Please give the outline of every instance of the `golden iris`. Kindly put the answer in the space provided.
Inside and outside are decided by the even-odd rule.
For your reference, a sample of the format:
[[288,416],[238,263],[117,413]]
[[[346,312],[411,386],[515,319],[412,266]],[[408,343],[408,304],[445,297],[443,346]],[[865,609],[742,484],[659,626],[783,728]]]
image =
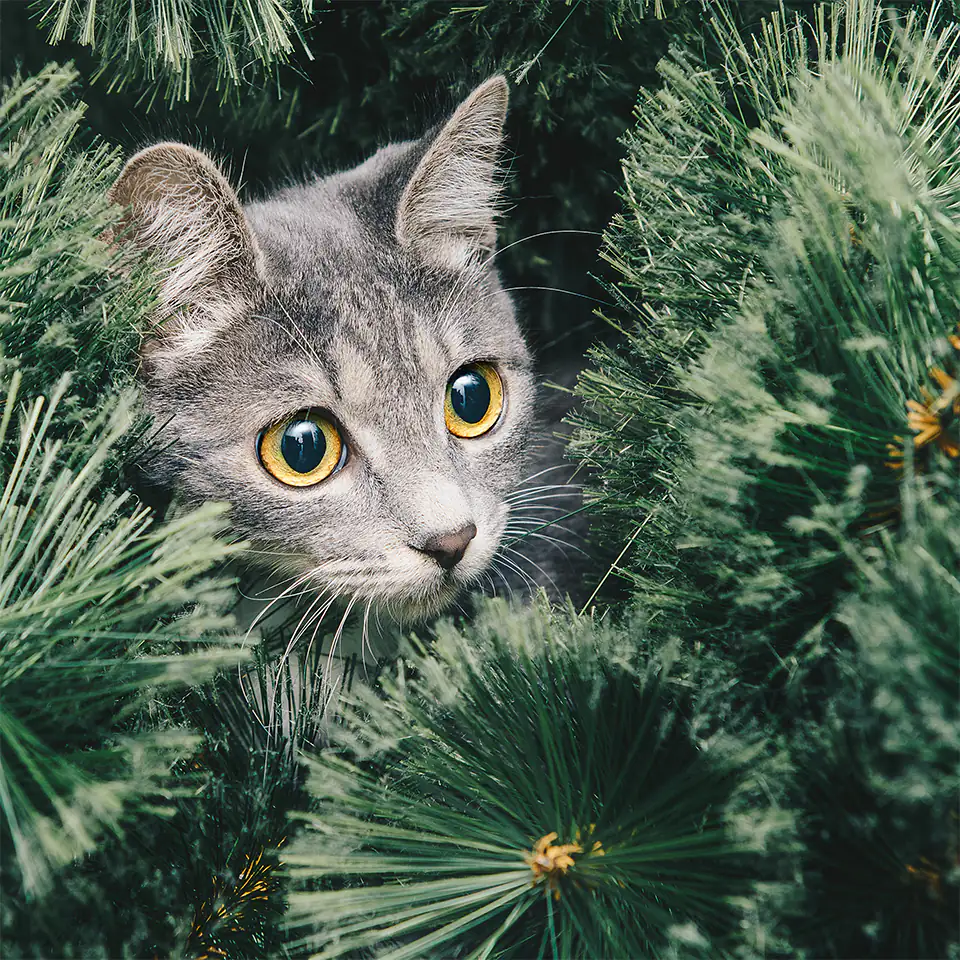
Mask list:
[[502,382],[495,368],[489,363],[477,362],[460,367],[447,382],[445,402],[445,421],[450,432],[459,438],[474,438],[486,433],[497,423],[503,408],[503,389]]
[[271,475],[284,484],[297,487],[313,486],[327,478],[342,464],[345,448],[338,430],[330,420],[318,412],[307,410],[267,428],[261,433],[258,442],[259,461]]

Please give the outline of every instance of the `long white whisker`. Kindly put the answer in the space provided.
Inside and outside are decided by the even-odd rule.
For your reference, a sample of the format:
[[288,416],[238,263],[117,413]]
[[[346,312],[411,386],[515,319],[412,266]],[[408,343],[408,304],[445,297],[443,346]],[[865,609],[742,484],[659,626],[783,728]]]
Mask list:
[[558,546],[565,550],[568,548],[573,550],[586,557],[586,552],[578,546],[556,538],[533,531],[527,531],[515,536],[510,542],[511,545],[516,544],[529,537],[535,538]]
[[519,488],[503,499],[509,503],[514,497],[524,495],[553,490],[577,490],[581,489],[581,485],[565,483],[561,484],[553,484]]
[[334,695],[334,687],[329,681],[335,652],[347,620],[358,598],[354,593],[348,602],[347,606],[331,641],[330,648],[327,655],[327,662],[322,683],[322,689],[329,692],[329,697],[324,703],[323,712],[325,716]]
[[487,258],[487,263],[489,263],[502,253],[522,243],[548,236],[555,235],[569,234],[589,236],[602,237],[602,233],[595,231],[572,229],[559,229],[555,230],[544,231],[519,238],[511,243],[497,249],[492,255]]
[[[366,652],[368,645],[368,635],[369,617],[373,600],[372,596],[367,602],[364,612],[361,639],[361,662],[366,670]],[[373,652],[371,648],[371,659],[373,659]]]
[[514,597],[514,591],[512,586],[502,570],[499,569],[498,562],[504,558],[496,554],[492,559],[491,569],[501,578],[506,588],[511,599]]
[[[530,558],[509,546],[504,545],[504,550],[509,552],[514,555],[519,559],[531,564],[542,575],[549,581],[558,595],[561,593],[554,579],[538,564]],[[531,585],[535,585],[535,582],[531,579]]]
[[535,590],[537,585],[530,575],[515,562],[503,554],[499,554],[497,559],[520,576],[523,581]]
[[326,589],[319,593],[309,606],[306,612],[301,619],[296,629],[292,632],[283,654],[280,659],[277,670],[271,706],[271,713],[275,708],[275,698],[277,690],[279,686],[281,674],[293,648],[300,635],[298,631],[315,606],[322,598],[327,591]]
[[566,463],[558,464],[542,469],[531,475],[521,480],[520,485],[534,480],[547,473],[566,468],[569,468],[573,465]]

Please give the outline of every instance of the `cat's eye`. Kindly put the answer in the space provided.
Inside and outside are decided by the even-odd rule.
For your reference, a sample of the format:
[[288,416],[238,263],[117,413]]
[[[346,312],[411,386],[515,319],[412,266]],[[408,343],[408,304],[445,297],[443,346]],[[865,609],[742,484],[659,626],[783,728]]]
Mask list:
[[503,408],[503,386],[496,369],[489,363],[477,362],[460,367],[447,382],[445,402],[445,419],[447,427],[452,434],[461,438],[474,438],[486,433],[497,423]]
[[261,464],[275,478],[288,486],[305,487],[312,486],[326,479],[343,464],[346,450],[337,427],[322,413],[306,410],[263,430],[258,439],[257,451]]

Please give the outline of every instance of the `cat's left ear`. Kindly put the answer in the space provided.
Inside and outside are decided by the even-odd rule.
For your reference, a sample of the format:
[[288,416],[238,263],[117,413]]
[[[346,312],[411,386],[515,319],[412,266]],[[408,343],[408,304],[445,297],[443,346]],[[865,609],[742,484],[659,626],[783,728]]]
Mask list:
[[503,129],[508,103],[508,87],[504,77],[497,75],[485,81],[463,101],[437,135],[416,168],[400,199],[396,221],[396,235],[401,246],[414,250],[435,265],[450,269],[461,269],[493,252],[496,239],[495,217],[499,192],[498,160],[503,144]]

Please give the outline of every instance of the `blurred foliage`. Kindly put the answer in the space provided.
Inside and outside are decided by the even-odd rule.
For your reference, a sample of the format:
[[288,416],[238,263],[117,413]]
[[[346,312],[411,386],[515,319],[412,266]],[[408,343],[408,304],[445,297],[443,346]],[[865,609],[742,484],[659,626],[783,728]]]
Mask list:
[[952,517],[957,515],[960,252],[960,139],[960,28],[944,4],[910,9],[862,1],[776,17],[750,37],[719,11],[706,46],[725,51],[720,67],[680,50],[660,64],[665,86],[639,98],[636,128],[625,138],[623,209],[606,235],[602,254],[615,270],[617,344],[595,348],[578,390],[587,401],[573,448],[595,471],[594,502],[622,556],[616,567],[649,620],[650,645],[677,644],[683,658],[706,648],[736,665],[735,703],[748,706],[772,738],[781,730],[796,770],[790,794],[797,812],[805,893],[790,924],[792,947],[803,956],[860,957],[949,956],[959,948],[957,782],[958,599]]
[[821,722],[806,722],[798,739],[798,789],[807,812],[801,833],[806,849],[807,898],[802,915],[818,917],[816,929],[797,921],[795,939],[817,956],[948,956],[957,949],[960,890],[960,826],[956,811],[960,780],[960,638],[957,518],[959,514],[955,481],[940,490],[925,480],[904,484],[902,528],[898,537],[887,531],[873,540],[842,539],[843,510],[821,508],[817,520],[842,543],[845,555],[859,574],[857,585],[838,607],[837,618],[848,627],[854,645],[836,655],[836,691]]
[[[5,762],[0,778],[4,871],[14,869],[27,896],[48,888],[51,870],[93,848],[103,832],[120,832],[122,819],[138,809],[155,807],[169,789],[170,764],[192,744],[182,731],[138,731],[128,723],[157,687],[201,681],[224,664],[238,660],[236,651],[208,648],[189,655],[175,650],[174,641],[192,641],[223,628],[225,620],[211,611],[223,606],[226,584],[202,576],[232,549],[214,538],[223,524],[212,506],[154,532],[147,510],[128,507],[126,494],[96,498],[99,472],[109,450],[130,423],[122,406],[86,440],[89,456],[75,471],[58,463],[59,444],[49,444],[48,429],[67,384],[64,380],[46,405],[41,397],[21,411],[17,409],[19,377],[13,376],[0,423],[0,447],[11,449],[12,467],[4,471],[0,515],[0,673],[0,736]],[[11,420],[23,416],[18,439],[11,436]],[[195,606],[187,615],[171,619],[187,602]]]
[[[81,134],[84,106],[64,103],[64,96],[77,78],[74,71],[50,65],[33,77],[20,79],[0,91],[0,224],[0,381],[9,384],[15,371],[20,376],[23,394],[30,396],[51,392],[66,370],[71,372],[71,384],[49,429],[72,449],[72,433],[78,438],[83,456],[90,439],[84,430],[91,420],[114,406],[119,391],[134,384],[136,350],[153,301],[149,277],[97,238],[113,220],[105,194],[121,168],[120,152]],[[89,150],[74,149],[85,142]]]
[[[603,478],[594,495],[620,544],[644,528],[625,568],[645,605],[657,612],[667,633],[689,632],[765,658],[770,643],[782,654],[829,612],[845,579],[839,550],[792,518],[808,514],[821,499],[843,497],[853,465],[869,464],[869,492],[849,526],[864,529],[893,521],[898,509],[895,438],[910,434],[906,402],[937,386],[928,373],[937,364],[953,364],[952,332],[958,294],[955,207],[956,176],[957,30],[915,26],[905,34],[873,3],[857,3],[845,18],[773,19],[761,35],[744,40],[726,17],[714,22],[717,44],[729,52],[722,71],[703,70],[685,53],[663,62],[664,90],[640,99],[637,129],[627,137],[625,213],[614,220],[603,253],[622,277],[609,291],[636,318],[619,345],[597,348],[580,387],[590,406],[573,447]],[[937,445],[916,446],[917,458],[951,470],[955,462]]]

